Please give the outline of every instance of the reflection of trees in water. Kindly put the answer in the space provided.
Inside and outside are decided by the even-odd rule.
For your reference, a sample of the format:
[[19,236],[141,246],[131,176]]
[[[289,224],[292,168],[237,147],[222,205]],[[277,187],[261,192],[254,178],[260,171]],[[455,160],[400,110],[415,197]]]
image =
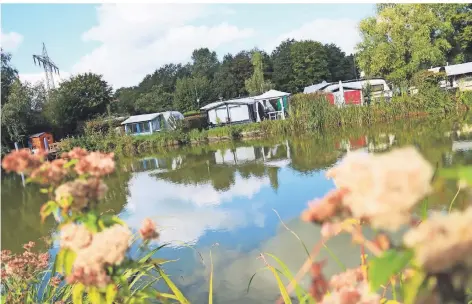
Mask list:
[[272,188],[276,191],[277,191],[279,187],[278,174],[279,168],[275,167],[268,167],[267,169],[270,182]]
[[[235,184],[237,172],[242,178],[247,179],[251,177],[256,177],[261,178],[267,176],[273,181],[272,185],[278,187],[278,171],[267,167],[260,161],[243,162],[240,164],[215,164],[215,153],[219,153],[219,151],[210,151],[197,156],[185,157],[185,161],[179,169],[153,174],[157,178],[178,184],[190,185],[211,184],[216,190],[225,191]],[[255,149],[256,158],[259,158],[260,153],[261,149]],[[269,174],[270,169],[272,173]]]
[[[3,249],[8,249],[14,252],[18,252],[22,251],[22,245],[30,241],[34,241],[38,244],[37,248],[43,250],[47,248],[46,244],[38,239],[50,236],[56,226],[53,217],[47,218],[44,223],[41,223],[39,212],[41,205],[48,200],[47,195],[39,193],[39,187],[35,184],[28,184],[23,188],[20,176],[11,174],[2,178],[1,205],[2,214],[1,219],[1,244]],[[107,183],[109,190],[105,199],[99,205],[99,212],[111,212],[115,214],[121,212],[129,193],[128,183],[132,173],[118,170],[113,176],[108,177],[105,181]]]
[[317,138],[313,139],[303,138],[298,138],[291,140],[290,145],[292,162],[291,167],[299,172],[308,173],[325,169],[333,165],[342,153],[339,151],[335,150],[335,144],[334,140]]
[[37,244],[37,249],[42,250],[48,249],[46,244],[39,239],[43,237],[47,236],[54,226],[54,219],[48,218],[43,225],[40,220],[39,212],[41,204],[47,201],[47,195],[39,193],[39,186],[30,184],[23,188],[21,177],[17,175],[10,174],[2,178],[1,201],[1,239],[2,249],[8,249],[14,252],[21,252],[23,244],[34,240]]

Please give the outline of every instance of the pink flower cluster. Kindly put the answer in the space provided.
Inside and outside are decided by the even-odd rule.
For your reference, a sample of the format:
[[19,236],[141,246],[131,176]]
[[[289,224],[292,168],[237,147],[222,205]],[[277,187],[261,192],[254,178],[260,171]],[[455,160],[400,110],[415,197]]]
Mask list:
[[80,225],[72,224],[67,224],[61,230],[61,247],[71,249],[75,251],[77,255],[73,267],[73,271],[71,275],[66,278],[69,284],[80,282],[87,286],[92,286],[105,287],[111,280],[106,271],[106,266],[120,264],[123,260],[128,249],[132,234],[127,227],[119,225],[115,225],[95,234],[90,233],[86,228]]
[[81,179],[77,179],[73,181],[65,183],[56,188],[55,193],[55,198],[58,203],[59,201],[62,207],[62,201],[72,198],[72,202],[70,207],[74,210],[81,210],[88,206],[90,200],[99,200],[103,198],[107,192],[108,188],[104,182],[100,179],[93,177],[86,180]]
[[310,203],[309,209],[302,214],[302,218],[307,221],[324,222],[335,216],[345,216],[344,213],[359,219],[368,221],[373,227],[395,231],[402,225],[410,222],[410,211],[419,201],[431,191],[430,181],[433,175],[433,170],[431,166],[414,147],[406,147],[395,149],[389,152],[376,155],[359,152],[349,152],[339,165],[327,171],[326,175],[334,180],[337,189],[327,194],[323,199]]
[[46,157],[47,153],[41,151],[36,154],[32,154],[28,149],[19,149],[21,150],[16,150],[8,154],[3,158],[2,163],[2,167],[8,172],[24,173],[26,174],[39,167],[42,163]]
[[455,266],[461,265],[463,267],[472,269],[472,207],[468,207],[464,212],[454,211],[446,215],[439,213],[433,214],[428,220],[423,222],[416,227],[408,231],[404,236],[404,243],[407,247],[414,248],[417,261],[427,272],[432,274],[446,272]]
[[340,274],[334,275],[330,280],[329,287],[330,285],[330,293],[323,298],[322,304],[376,304],[380,303],[381,297],[377,294],[371,292],[368,284],[364,276],[363,271],[359,268],[354,269],[350,269]]
[[35,247],[35,242],[30,242],[22,247],[26,250],[21,254],[17,255],[13,254],[8,250],[3,250],[1,253],[1,259],[2,279],[14,278],[26,281],[33,279],[38,272],[43,270],[48,267],[49,257],[49,253],[35,253],[30,250]]
[[149,240],[156,239],[159,237],[159,233],[156,231],[156,227],[155,223],[151,219],[147,218],[143,221],[143,224],[139,232],[143,240]]
[[68,170],[64,166],[66,163],[66,161],[61,159],[57,159],[50,162],[46,162],[42,164],[39,168],[33,170],[30,175],[32,179],[41,184],[47,185],[48,184],[52,184],[56,185],[60,183],[68,174]]
[[114,154],[112,153],[108,154],[99,152],[92,152],[89,154],[81,157],[75,167],[75,171],[79,174],[87,173],[93,176],[98,177],[104,176],[112,173],[115,169]]

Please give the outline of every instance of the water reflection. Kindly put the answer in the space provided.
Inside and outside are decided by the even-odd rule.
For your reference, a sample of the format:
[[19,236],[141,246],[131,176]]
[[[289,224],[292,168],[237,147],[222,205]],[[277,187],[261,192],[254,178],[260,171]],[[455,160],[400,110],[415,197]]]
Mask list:
[[[158,244],[170,243],[169,247],[160,253],[163,258],[179,259],[178,263],[168,263],[168,271],[173,274],[193,302],[200,303],[207,297],[208,253],[212,247],[215,270],[215,299],[221,303],[266,303],[276,297],[273,277],[268,272],[257,275],[250,293],[245,293],[249,279],[262,264],[256,257],[263,251],[274,253],[285,261],[294,273],[305,258],[304,251],[292,234],[281,227],[279,219],[272,209],[277,210],[281,217],[309,246],[317,241],[319,228],[300,222],[298,218],[308,200],[321,196],[333,187],[333,183],[324,177],[324,170],[332,166],[347,152],[360,149],[369,152],[382,152],[398,146],[414,144],[436,168],[472,164],[472,133],[460,129],[450,133],[451,127],[418,125],[412,126],[391,126],[359,132],[348,132],[336,134],[312,135],[299,138],[261,140],[248,142],[232,142],[183,148],[160,152],[133,159],[121,159],[116,174],[107,179],[110,191],[101,208],[103,212],[115,212],[136,230],[146,216],[153,218],[162,230]],[[45,199],[34,186],[22,187],[20,178],[9,175],[2,179],[2,247],[18,251],[23,243],[47,235],[54,226],[51,221],[41,225],[38,214],[39,206]],[[435,193],[428,203],[431,208],[441,209],[447,206],[456,193],[457,187],[453,181],[442,181],[435,184]],[[329,246],[346,264],[354,266],[358,261],[358,255],[347,236],[332,240]],[[457,207],[464,207],[470,198],[467,193],[461,193],[454,202]],[[199,255],[187,247],[182,247],[183,243],[193,245],[204,257],[207,266],[201,264]],[[329,263],[328,272],[338,271],[336,263]]]

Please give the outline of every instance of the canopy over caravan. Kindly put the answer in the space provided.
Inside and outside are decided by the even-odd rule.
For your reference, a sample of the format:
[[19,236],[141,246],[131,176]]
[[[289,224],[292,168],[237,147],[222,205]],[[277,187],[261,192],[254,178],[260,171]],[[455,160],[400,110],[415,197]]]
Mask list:
[[174,111],[169,111],[165,112],[155,113],[131,116],[120,124],[124,126],[126,134],[138,135],[142,135],[151,134],[163,130],[170,130],[175,129],[177,125],[177,121],[185,119],[184,117],[180,112]]
[[258,96],[254,97],[254,99],[257,103],[256,110],[256,116],[258,122],[265,119],[285,119],[287,113],[288,107],[288,98],[290,95],[290,93],[274,90],[270,90]]
[[285,119],[288,107],[288,99],[289,93],[282,92],[274,90],[271,90],[259,96],[240,98],[223,101],[219,101],[211,103],[200,108],[200,110],[206,112],[210,126],[214,126],[222,124],[238,124],[243,123],[256,122],[267,119]]
[[254,106],[255,102],[253,98],[241,98],[237,99],[233,99],[224,101],[219,101],[211,103],[199,109],[206,112],[208,116],[208,121],[210,125],[215,126],[221,124],[234,124],[251,122],[255,121],[254,110]]

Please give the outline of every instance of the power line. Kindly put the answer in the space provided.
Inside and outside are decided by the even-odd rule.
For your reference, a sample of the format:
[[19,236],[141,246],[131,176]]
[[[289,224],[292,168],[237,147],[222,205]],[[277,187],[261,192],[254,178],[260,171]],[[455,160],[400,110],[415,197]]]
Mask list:
[[43,67],[45,74],[48,91],[55,89],[55,86],[53,77],[53,73],[55,73],[59,76],[59,69],[49,57],[44,43],[43,44],[42,55],[33,55],[33,57],[34,63],[38,65]]

